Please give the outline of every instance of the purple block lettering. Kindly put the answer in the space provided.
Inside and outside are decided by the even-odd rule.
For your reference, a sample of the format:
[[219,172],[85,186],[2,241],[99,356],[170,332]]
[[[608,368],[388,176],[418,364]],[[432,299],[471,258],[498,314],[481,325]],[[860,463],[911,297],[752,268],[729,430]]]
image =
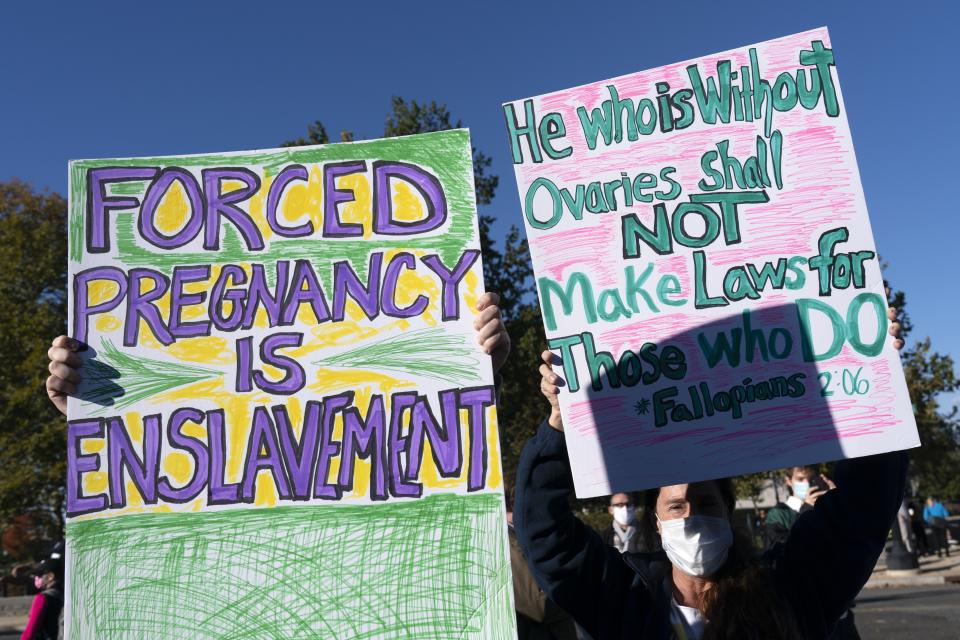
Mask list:
[[262,306],[266,310],[270,326],[276,326],[280,324],[281,316],[283,309],[283,302],[286,292],[288,281],[289,261],[281,260],[276,262],[276,284],[273,294],[269,290],[264,265],[257,263],[252,265],[251,279],[249,287],[248,300],[243,318],[243,329],[251,329],[255,322],[257,310]]
[[225,435],[224,410],[207,411],[208,438],[210,451],[208,498],[208,504],[232,504],[238,502],[239,490],[239,483],[225,483],[225,452],[226,448]]
[[192,266],[174,267],[171,286],[171,297],[169,319],[169,332],[176,339],[210,335],[211,325],[210,321],[199,321],[185,322],[181,320],[181,308],[187,306],[202,304],[206,298],[206,292],[188,293],[183,290],[184,284],[192,282],[202,282],[209,279],[210,271],[210,265]]
[[[139,319],[142,318],[158,341],[164,345],[169,345],[173,343],[173,337],[168,330],[157,307],[154,303],[163,297],[169,286],[169,278],[158,271],[146,268],[130,269],[129,276],[128,296],[124,334],[124,346],[136,346],[139,332]],[[145,293],[141,293],[141,280],[151,280],[154,286]]]
[[385,272],[380,301],[381,308],[386,315],[399,318],[413,317],[421,314],[428,307],[429,299],[424,295],[420,295],[408,306],[404,308],[397,306],[395,298],[400,273],[402,268],[415,269],[416,264],[414,256],[409,253],[403,252],[395,255],[388,264]]
[[166,476],[159,478],[158,492],[163,501],[175,503],[185,503],[197,497],[203,490],[206,485],[209,471],[209,457],[207,449],[202,440],[183,434],[183,427],[188,421],[199,425],[203,423],[204,415],[201,411],[191,408],[177,408],[170,416],[167,427],[168,433],[168,439],[172,447],[186,451],[190,454],[194,461],[194,468],[192,477],[182,488],[176,489]]
[[[441,184],[436,177],[416,165],[399,162],[378,161],[373,164],[374,184],[374,201],[375,213],[373,221],[373,232],[382,235],[412,235],[428,232],[441,226],[447,218],[447,205]],[[393,217],[393,208],[390,179],[401,179],[412,185],[422,196],[426,205],[427,213],[423,219],[412,222],[397,221]]]
[[[126,294],[127,290],[126,276],[121,269],[110,266],[102,266],[85,270],[74,275],[74,318],[72,336],[82,343],[87,343],[88,321],[90,316],[109,311],[117,307]],[[98,280],[108,280],[118,284],[118,293],[113,297],[93,306],[89,306],[89,284]]]
[[382,501],[387,499],[385,465],[383,460],[385,416],[385,409],[382,395],[375,394],[371,396],[365,421],[354,406],[344,411],[344,426],[341,461],[338,483],[344,491],[352,491],[355,463],[355,458],[369,458],[371,466],[371,485],[370,496],[372,500]]
[[291,238],[307,236],[313,233],[314,229],[311,221],[292,227],[286,227],[280,224],[277,215],[277,210],[285,188],[291,182],[295,180],[308,181],[308,171],[303,165],[290,165],[281,170],[272,183],[269,189],[266,206],[266,219],[271,230],[279,236]]
[[324,397],[324,414],[322,420],[318,460],[314,483],[314,497],[329,499],[340,499],[342,492],[339,484],[328,484],[327,479],[329,474],[331,458],[340,452],[340,444],[333,440],[333,431],[336,413],[351,405],[353,401],[354,392],[350,391],[337,395]]
[[267,409],[262,406],[256,406],[254,410],[252,426],[247,449],[241,492],[241,501],[250,503],[254,501],[257,477],[261,469],[266,469],[272,474],[278,494],[281,499],[287,500],[291,498],[289,483],[280,453],[280,448],[275,428]]
[[423,491],[422,484],[414,482],[408,482],[409,475],[404,470],[401,463],[401,458],[409,445],[409,438],[402,436],[403,426],[403,414],[417,403],[417,392],[400,392],[391,395],[391,414],[388,440],[390,473],[390,492],[395,497],[420,497]]
[[[214,303],[211,307],[211,319],[216,327],[222,331],[231,332],[239,327],[243,318],[243,303],[247,297],[246,289],[241,286],[247,282],[247,275],[241,266],[228,264],[223,266],[211,293]],[[231,306],[229,316],[224,316],[224,305],[229,302]],[[230,283],[241,288],[227,290]]]
[[[221,216],[232,222],[243,238],[249,250],[255,251],[264,249],[264,242],[257,226],[248,214],[235,205],[246,200],[256,193],[260,187],[260,178],[247,168],[232,168],[204,169],[202,172],[204,188],[207,198],[204,244],[206,250],[220,250],[220,222]],[[234,180],[242,182],[245,186],[225,194],[221,193],[221,183],[226,180]]]
[[[318,323],[324,322],[330,319],[330,314],[324,294],[315,272],[309,260],[296,260],[292,281],[283,308],[281,325],[292,325],[295,321],[300,305],[305,302],[310,303]],[[305,283],[307,288],[303,288]]]
[[283,395],[290,395],[300,390],[305,384],[305,372],[302,366],[293,358],[279,354],[277,350],[288,347],[298,347],[302,344],[303,334],[299,333],[277,333],[266,337],[260,344],[260,356],[263,363],[274,366],[284,372],[284,378],[276,382],[271,381],[259,370],[254,370],[253,375],[254,383],[261,389],[269,393]]
[[339,218],[338,204],[355,201],[353,190],[340,190],[336,188],[335,183],[337,177],[366,171],[366,161],[349,161],[338,163],[331,163],[324,166],[323,171],[323,195],[324,203],[323,226],[323,236],[328,237],[363,237],[363,228],[361,224],[351,223],[342,223]]
[[459,318],[459,284],[481,253],[477,250],[466,250],[461,256],[454,268],[450,270],[443,264],[438,255],[431,255],[421,258],[422,262],[438,275],[442,282],[442,292],[443,308],[442,317],[443,321]]
[[370,254],[367,274],[369,283],[365,287],[359,277],[353,270],[349,261],[334,262],[333,269],[334,290],[333,299],[333,322],[343,321],[345,314],[345,308],[348,294],[359,305],[369,319],[374,319],[378,313],[380,275],[383,256],[381,252],[374,252]]
[[86,233],[86,244],[88,253],[104,253],[110,251],[110,245],[107,218],[107,213],[113,210],[131,209],[140,205],[138,198],[117,196],[107,197],[105,186],[109,183],[135,181],[152,179],[158,172],[157,167],[107,167],[102,168],[90,169],[87,174],[87,200],[85,229]]
[[104,493],[85,497],[82,492],[82,473],[100,470],[100,455],[95,453],[87,454],[81,454],[81,441],[86,438],[103,438],[103,419],[82,420],[68,421],[67,429],[67,516],[71,517],[103,510],[107,507],[107,497]]
[[469,409],[470,423],[469,452],[470,466],[468,478],[468,491],[477,491],[485,487],[488,462],[486,408],[493,405],[495,401],[494,386],[481,387],[461,390],[459,395],[460,407]]
[[306,501],[310,498],[311,482],[313,475],[313,466],[317,456],[319,427],[324,407],[322,403],[315,401],[308,401],[305,409],[301,434],[298,441],[295,435],[286,407],[280,404],[272,408],[279,435],[280,445],[293,487],[293,499]]
[[[406,475],[408,479],[414,480],[418,478],[422,461],[424,438],[429,440],[433,457],[440,475],[445,478],[458,477],[462,467],[462,453],[458,420],[454,409],[454,422],[450,423],[446,412],[444,412],[444,429],[441,429],[425,396],[419,396],[412,410],[409,443],[407,451],[407,464]],[[456,407],[456,392],[448,391],[442,393],[446,395],[446,401]]]
[[[155,181],[151,182],[146,192],[138,221],[138,229],[141,236],[151,244],[161,249],[172,249],[186,245],[198,236],[203,223],[204,201],[200,186],[193,174],[183,168],[173,167],[163,170]],[[155,225],[155,216],[157,207],[175,180],[179,181],[183,187],[190,202],[190,216],[181,229],[172,236],[168,236],[160,232]]]
[[159,463],[161,419],[159,414],[143,416],[143,458],[138,457],[123,420],[118,416],[107,418],[108,462],[110,498],[110,508],[121,508],[128,504],[124,479],[124,467],[143,499],[145,504],[155,504],[157,500],[157,483]]

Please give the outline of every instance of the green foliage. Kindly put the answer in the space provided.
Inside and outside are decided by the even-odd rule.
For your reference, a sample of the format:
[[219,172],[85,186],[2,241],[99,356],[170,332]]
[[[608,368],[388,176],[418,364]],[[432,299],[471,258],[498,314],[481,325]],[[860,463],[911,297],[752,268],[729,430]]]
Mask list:
[[937,398],[942,394],[954,391],[959,387],[952,358],[932,350],[929,337],[917,342],[903,354],[904,370],[922,444],[921,448],[911,450],[911,469],[910,476],[917,495],[933,495],[952,498],[960,495],[960,424],[957,420],[957,408],[945,414],[938,407]]
[[759,500],[764,488],[769,480],[778,472],[776,471],[767,471],[739,476],[733,479],[735,491],[738,499],[752,500],[754,503]]
[[[577,501],[578,505],[575,509],[575,514],[580,520],[599,533],[603,533],[612,524],[612,517],[605,506],[592,504],[589,505],[579,504],[586,501]],[[603,502],[607,502],[607,498],[603,498]],[[639,520],[640,515],[636,516]]]
[[[918,496],[936,495],[944,498],[960,496],[960,423],[957,419],[957,407],[944,414],[938,404],[938,399],[943,395],[957,390],[960,386],[952,357],[933,351],[929,337],[917,341],[903,350],[901,354],[905,377],[916,420],[922,447],[910,451],[909,487]],[[905,340],[914,328],[906,308],[906,297],[903,291],[892,291],[887,287],[888,304],[898,309],[898,319]]]
[[62,531],[66,456],[63,419],[49,401],[45,389],[47,353],[52,338],[64,332],[66,321],[66,203],[61,196],[46,192],[38,193],[22,182],[15,180],[0,184],[0,262],[5,277],[0,281],[0,353],[5,366],[0,369],[0,530],[4,529],[18,517],[28,515],[38,528],[53,537]]
[[318,120],[308,126],[307,137],[300,137],[293,140],[287,141],[281,144],[282,147],[290,147],[327,144],[331,141],[324,125]]

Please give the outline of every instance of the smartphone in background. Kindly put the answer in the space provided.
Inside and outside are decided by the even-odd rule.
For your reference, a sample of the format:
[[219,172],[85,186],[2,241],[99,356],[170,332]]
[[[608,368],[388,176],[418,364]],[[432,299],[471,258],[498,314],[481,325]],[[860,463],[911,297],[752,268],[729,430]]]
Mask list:
[[810,480],[810,487],[809,491],[827,491],[829,488],[827,484],[821,475],[818,475]]

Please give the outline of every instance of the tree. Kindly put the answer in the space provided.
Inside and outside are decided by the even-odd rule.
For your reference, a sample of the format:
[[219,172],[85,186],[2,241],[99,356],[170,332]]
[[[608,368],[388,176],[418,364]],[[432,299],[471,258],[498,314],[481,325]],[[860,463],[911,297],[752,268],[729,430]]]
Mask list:
[[[478,223],[483,256],[483,269],[486,289],[500,294],[502,315],[513,342],[512,354],[503,368],[498,415],[501,431],[502,458],[506,473],[513,473],[522,446],[546,416],[545,404],[540,395],[537,369],[539,356],[546,344],[539,306],[536,300],[532,266],[526,239],[515,225],[505,237],[502,251],[491,237],[492,215],[480,214]],[[424,104],[394,96],[391,101],[391,109],[385,121],[384,136],[391,137],[445,130],[464,126],[460,120],[453,120],[446,106],[433,101]],[[474,147],[472,151],[477,205],[490,205],[499,183],[498,176],[490,174],[491,159]],[[326,143],[330,140],[322,123],[316,121],[308,127],[308,136],[285,142],[284,146]],[[353,133],[346,131],[341,134],[342,139],[353,140]]]
[[[902,356],[905,378],[913,407],[922,447],[910,451],[911,463],[909,473],[910,485],[916,495],[934,495],[944,497],[960,497],[960,424],[957,420],[957,408],[953,407],[949,412],[943,413],[938,404],[939,397],[960,388],[952,357],[933,351],[930,338],[926,337],[903,350]],[[906,311],[906,295],[901,291],[888,293],[889,304],[901,310],[899,319],[905,339],[914,328]]]
[[0,263],[5,277],[0,282],[0,350],[5,365],[0,370],[0,529],[4,530],[15,521],[26,521],[53,537],[62,535],[66,451],[62,416],[52,406],[45,391],[47,352],[51,338],[64,332],[66,321],[66,275],[67,259],[66,204],[61,196],[47,192],[36,193],[25,183],[16,180],[0,184]]

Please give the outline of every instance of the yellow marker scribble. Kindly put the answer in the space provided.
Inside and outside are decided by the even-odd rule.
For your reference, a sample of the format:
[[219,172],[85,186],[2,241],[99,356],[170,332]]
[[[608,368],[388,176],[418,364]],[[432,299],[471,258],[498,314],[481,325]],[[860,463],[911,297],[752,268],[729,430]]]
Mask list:
[[[354,392],[353,405],[365,420],[372,395],[381,395],[390,420],[390,395],[398,391],[423,390],[422,381],[370,370],[333,368],[324,365],[325,356],[364,342],[397,335],[413,327],[438,326],[442,288],[438,278],[420,259],[436,250],[405,249],[415,256],[415,269],[401,269],[393,300],[399,308],[409,307],[422,295],[430,299],[430,308],[413,320],[382,317],[371,323],[357,303],[348,298],[344,322],[319,322],[309,304],[301,304],[296,317],[306,342],[299,348],[281,350],[284,355],[298,360],[311,377],[300,396],[271,396],[263,392],[236,393],[233,369],[224,375],[160,393],[145,401],[152,406],[217,408],[223,411],[227,462],[223,482],[240,482],[248,456],[247,448],[256,407],[284,406],[296,438],[301,439],[306,402],[346,391]],[[226,366],[236,363],[234,340],[251,332],[181,339],[166,347],[159,343],[144,320],[138,320],[140,347],[157,350],[181,362]],[[294,180],[285,187],[276,212],[281,225],[293,227],[309,220],[318,236],[323,224],[323,176],[321,164],[310,164],[308,181]],[[341,203],[336,214],[342,224],[361,224],[364,238],[372,238],[373,191],[371,178],[364,172],[336,178],[336,189],[352,192],[353,201]],[[419,480],[427,490],[464,490],[470,467],[470,414],[465,408],[459,412],[463,466],[458,478],[440,478],[429,440],[424,438]],[[174,181],[158,205],[155,223],[159,232],[171,235],[182,229],[191,211],[191,203],[181,183]],[[390,182],[393,219],[409,223],[423,219],[427,212],[422,195],[403,179]],[[171,448],[164,439],[160,471],[177,487],[189,482],[195,471],[193,457],[186,451]],[[128,506],[108,514],[203,510],[206,492],[184,505],[145,505],[132,480],[125,480]],[[503,484],[496,414],[493,407],[487,409],[487,489],[498,490]],[[239,206],[248,211],[266,241],[280,242],[266,222],[266,197],[276,175],[262,175],[261,189]],[[467,273],[461,289],[461,314],[470,318],[482,290],[479,263]],[[353,458],[353,486],[343,499],[370,497],[371,460]],[[279,504],[279,493],[270,471],[258,471],[254,503],[261,508]],[[140,417],[152,411],[142,410],[122,415],[135,449],[139,452],[145,431]],[[118,285],[106,280],[89,284],[88,303],[97,305],[118,295]],[[89,496],[109,492],[107,472],[100,471],[82,475],[83,492]],[[122,307],[117,315],[103,314],[94,321],[98,333],[107,334],[123,330]],[[222,271],[222,265],[211,264],[209,280],[185,284],[184,292],[208,294]],[[207,320],[209,300],[180,308],[181,321]],[[182,434],[208,443],[208,425],[186,422],[181,428]],[[80,451],[106,456],[106,438],[84,438]],[[255,358],[254,366],[273,381],[284,376],[284,372]],[[342,460],[341,455],[331,456],[326,481],[336,483]],[[335,414],[332,439],[342,445],[344,431],[343,412]],[[170,291],[153,303],[165,319],[170,319]],[[225,180],[219,185],[222,194],[247,187],[241,181]],[[269,328],[266,310],[260,308],[254,317],[254,327]],[[245,285],[232,284],[228,289],[247,289],[252,271],[251,263],[240,264],[247,276]],[[383,268],[401,249],[371,249],[383,252]],[[407,411],[402,418],[401,433],[409,435],[411,412]],[[224,317],[232,313],[234,302],[222,302]],[[150,280],[141,280],[141,294],[154,288]],[[268,274],[274,269],[272,261],[263,264]],[[436,419],[443,420],[438,406],[433,406]],[[332,293],[323,282],[329,305]],[[256,332],[255,344],[267,334]]]
[[182,229],[191,214],[191,205],[185,189],[179,180],[174,180],[165,193],[158,204],[154,223],[157,230],[167,236],[171,236]]
[[183,361],[207,364],[232,364],[237,360],[233,345],[224,338],[211,336],[209,337],[198,337],[178,340],[171,345],[165,348],[167,352],[179,360]]
[[354,201],[340,204],[339,209],[339,217],[342,224],[353,223],[363,225],[363,238],[371,238],[372,230],[371,214],[372,210],[372,190],[370,181],[366,174],[358,173],[337,178],[335,183],[338,190],[353,190]]
[[487,477],[486,488],[491,489],[501,489],[503,486],[503,478],[497,416],[495,407],[489,407],[487,410],[487,421],[488,427],[487,436],[487,443],[489,463]]
[[307,182],[295,181],[288,184],[285,189],[279,207],[278,220],[288,227],[297,226],[309,220],[312,224],[315,233],[322,229],[322,172],[319,165],[314,165],[310,171]]
[[265,203],[269,190],[274,178],[271,176],[263,176],[260,189],[250,197],[247,203],[250,216],[259,230],[265,242],[269,241],[273,235],[273,231],[268,224],[266,217],[266,210]]
[[111,280],[96,280],[88,284],[87,294],[88,304],[91,306],[100,304],[115,297],[119,292],[119,285]]
[[393,216],[396,220],[404,222],[414,222],[424,219],[426,216],[422,198],[419,193],[408,184],[401,181],[391,181],[393,185],[392,189],[393,203]]
[[167,454],[162,461],[162,470],[169,476],[176,486],[183,486],[188,482],[193,474],[193,460],[188,453],[178,451],[174,451]]
[[468,271],[464,279],[466,286],[463,296],[464,309],[462,309],[463,315],[471,317],[477,313],[476,307],[479,297],[483,293],[480,289],[480,267],[476,265]]
[[84,495],[93,495],[106,493],[108,489],[108,474],[104,471],[94,471],[83,474],[83,491]]
[[118,317],[108,314],[98,317],[95,323],[95,326],[98,332],[107,333],[117,330],[122,326],[122,322]]

